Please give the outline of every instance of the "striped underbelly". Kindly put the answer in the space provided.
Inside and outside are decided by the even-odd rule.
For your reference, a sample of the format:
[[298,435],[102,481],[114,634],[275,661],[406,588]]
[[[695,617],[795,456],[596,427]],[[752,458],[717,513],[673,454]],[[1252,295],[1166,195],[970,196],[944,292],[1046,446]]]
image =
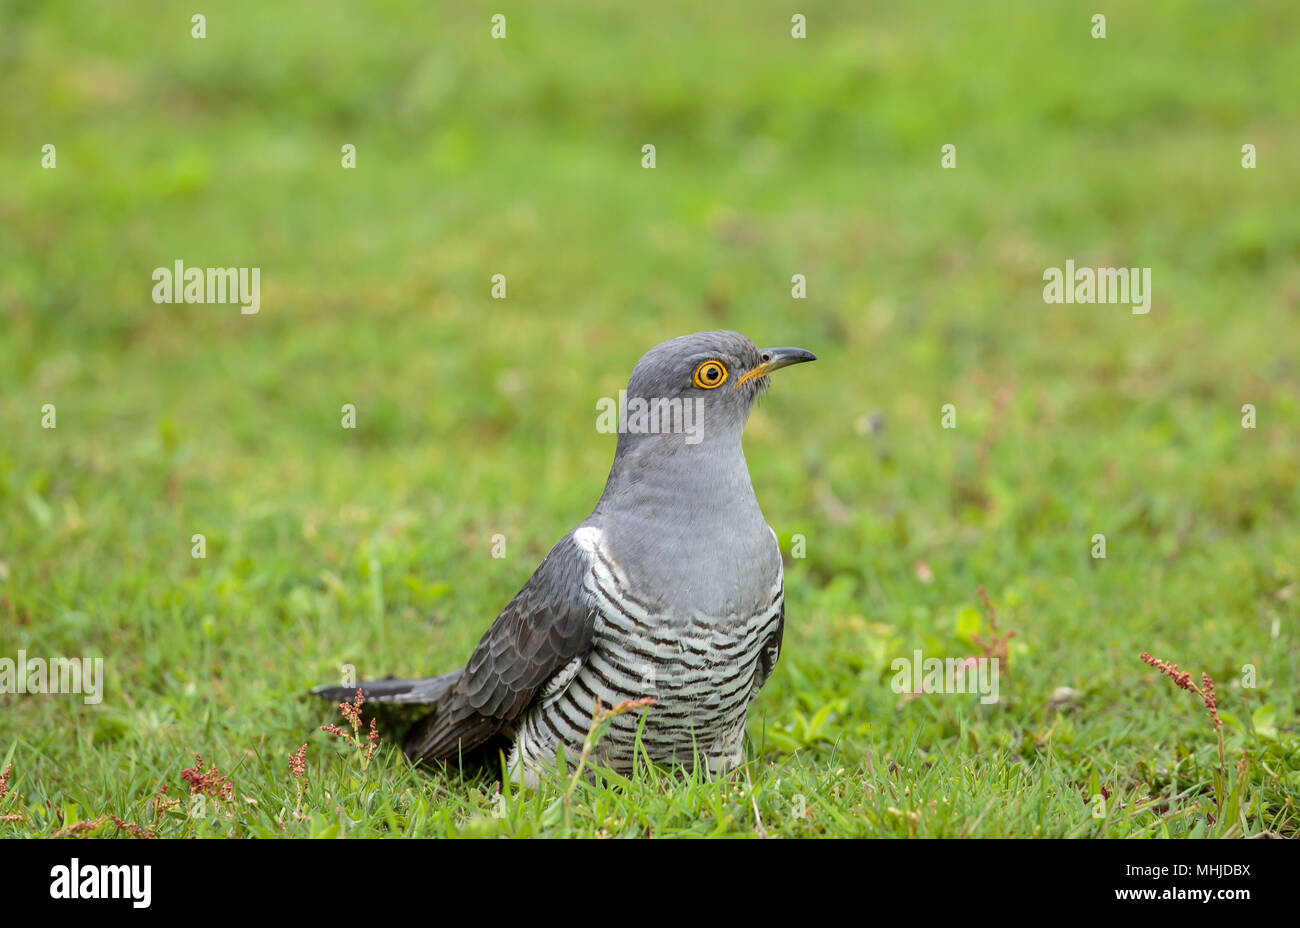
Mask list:
[[[647,711],[639,740],[645,753],[654,763],[692,768],[697,755],[712,770],[739,761],[748,705],[754,694],[755,670],[764,644],[778,625],[782,598],[779,591],[769,608],[747,620],[660,622],[626,602],[616,604],[599,585],[595,588],[600,606],[592,649],[584,660],[575,664],[573,678],[545,691],[539,703],[526,717],[517,737],[520,758],[530,765],[552,766],[560,745],[571,759],[581,752],[597,699],[606,709],[626,700],[652,697],[656,703]],[[634,713],[614,718],[597,748],[596,761],[617,770],[631,770],[642,713]]]

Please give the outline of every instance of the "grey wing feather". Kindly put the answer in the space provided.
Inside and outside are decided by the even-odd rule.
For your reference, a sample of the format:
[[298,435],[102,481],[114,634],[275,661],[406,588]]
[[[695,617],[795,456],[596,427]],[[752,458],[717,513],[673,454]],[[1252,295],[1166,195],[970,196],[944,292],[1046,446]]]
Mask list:
[[588,556],[569,533],[554,546],[537,570],[482,637],[456,682],[432,714],[417,722],[408,734],[403,748],[413,761],[452,760],[498,734],[525,711],[548,680],[576,658],[590,651],[596,611],[582,584],[590,567]]

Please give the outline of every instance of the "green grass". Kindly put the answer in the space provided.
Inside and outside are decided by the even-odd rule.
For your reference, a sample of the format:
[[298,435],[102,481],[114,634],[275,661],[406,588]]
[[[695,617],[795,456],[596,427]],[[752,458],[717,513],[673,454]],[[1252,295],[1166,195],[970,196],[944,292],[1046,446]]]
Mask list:
[[[1300,182],[1300,34],[1291,2],[1109,3],[1107,39],[1091,39],[1087,4],[952,2],[914,10],[807,2],[808,40],[789,39],[789,4],[370,4],[317,3],[295,17],[244,1],[211,8],[204,41],[189,38],[189,15],[167,4],[6,3],[0,13],[0,656],[104,656],[107,686],[99,707],[72,696],[0,695],[0,767],[13,764],[0,835],[46,835],[113,816],[171,835],[1222,835],[1300,832],[1299,532]],[[751,710],[749,765],[718,783],[646,770],[629,782],[568,781],[498,799],[494,780],[415,772],[387,742],[367,765],[318,728],[338,715],[302,695],[350,662],[363,677],[454,669],[556,539],[587,515],[602,488],[614,442],[594,429],[596,398],[615,395],[643,351],[670,336],[720,326],[818,352],[819,363],[781,374],[750,424],[745,447],[758,497],[787,554],[803,534],[807,557],[787,559],[787,641],[777,672]],[[995,706],[964,695],[901,697],[889,687],[894,657],[976,655],[981,584],[1014,637]],[[1151,266],[1155,296],[1149,316],[1108,305],[1044,305],[1041,273],[1070,257],[1081,265]],[[151,271],[179,259],[189,265],[262,267],[262,308],[153,305]],[[1230,780],[1216,799],[1217,741],[1198,702],[1137,660],[1143,649],[1217,681]],[[178,798],[195,752],[233,776],[233,802],[153,803],[162,783]],[[308,784],[299,798],[287,757],[306,742]],[[488,38],[491,12],[508,15],[508,39]],[[791,274],[808,275],[808,300],[790,299]],[[489,299],[494,273],[508,275],[508,300]],[[938,167],[945,143],[958,146],[957,170]],[[342,404],[358,407],[358,429],[340,428]],[[358,168],[340,169],[342,144],[356,144]],[[1244,143],[1258,146],[1258,169],[1240,167]],[[57,145],[57,169],[40,169],[43,144]],[[639,167],[644,143],[657,145],[657,169]],[[207,559],[191,558],[192,534],[207,536]],[[45,403],[57,406],[57,430],[40,428]],[[1258,428],[1240,428],[1244,403],[1257,407]],[[1107,558],[1090,557],[1093,534],[1106,534]],[[507,558],[489,556],[495,533],[507,536]],[[957,429],[939,427],[946,403],[957,407]]]

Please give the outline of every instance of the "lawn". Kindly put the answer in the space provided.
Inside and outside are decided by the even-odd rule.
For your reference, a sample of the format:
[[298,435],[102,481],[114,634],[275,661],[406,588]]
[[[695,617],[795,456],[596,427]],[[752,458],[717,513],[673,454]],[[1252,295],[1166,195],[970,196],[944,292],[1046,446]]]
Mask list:
[[[791,38],[791,4],[324,3],[287,11],[248,1],[209,6],[203,39],[175,4],[5,3],[0,19],[0,658],[102,657],[103,697],[0,693],[0,837],[62,834],[194,836],[1227,836],[1300,833],[1300,172],[1300,30],[1291,1],[1107,3],[1107,37],[1092,38],[1094,3],[801,4],[808,37]],[[716,327],[817,352],[819,362],[778,375],[745,436],[754,489],[786,556],[786,643],[776,672],[750,711],[748,766],[714,783],[660,769],[500,791],[496,776],[413,770],[387,737],[370,758],[320,729],[341,715],[305,692],[352,666],[362,678],[454,670],[557,539],[589,514],[607,475],[615,438],[595,429],[597,400],[617,394],[641,353],[670,336]],[[1150,312],[1113,304],[1045,303],[1043,274],[1065,264],[1151,268]],[[260,306],[154,303],[154,268],[260,267]],[[895,690],[895,659],[1000,657],[999,696]],[[1220,732],[1200,700],[1138,659],[1144,651],[1215,681]]]

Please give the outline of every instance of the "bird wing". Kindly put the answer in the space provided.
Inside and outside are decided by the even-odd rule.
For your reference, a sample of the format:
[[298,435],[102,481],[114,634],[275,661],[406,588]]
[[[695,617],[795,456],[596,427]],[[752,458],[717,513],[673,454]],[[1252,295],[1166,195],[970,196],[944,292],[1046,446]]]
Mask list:
[[481,745],[507,727],[525,711],[548,680],[591,649],[596,609],[582,583],[591,566],[589,556],[569,533],[554,546],[526,584],[495,620],[475,648],[457,682],[432,713],[416,723],[406,737],[404,750],[412,761],[451,761]]
[[785,609],[784,597],[782,588],[779,614],[775,628],[769,635],[760,652],[755,677],[753,693],[757,693],[765,683],[773,671],[778,659],[783,640]]

